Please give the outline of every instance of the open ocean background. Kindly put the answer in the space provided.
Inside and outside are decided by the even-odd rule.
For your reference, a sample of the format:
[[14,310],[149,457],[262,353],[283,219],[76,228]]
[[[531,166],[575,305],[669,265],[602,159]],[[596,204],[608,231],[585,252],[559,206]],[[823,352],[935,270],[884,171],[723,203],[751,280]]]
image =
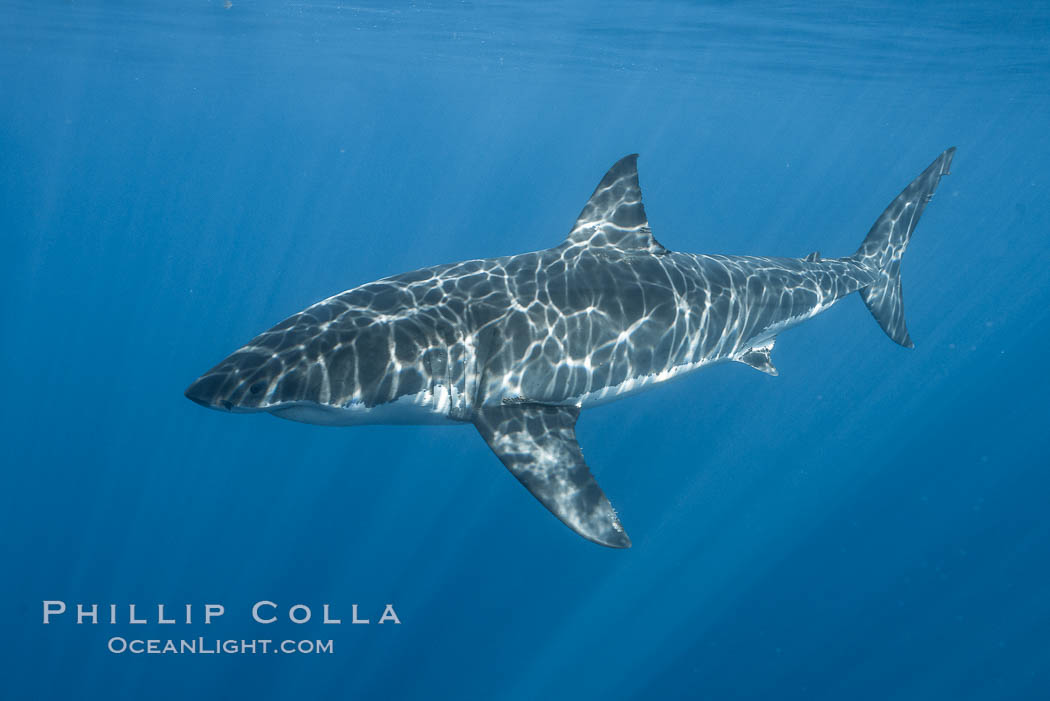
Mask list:
[[[7,699],[1050,699],[1050,6],[1046,3],[539,3],[121,2],[0,2],[0,361],[3,369],[1,518],[3,571],[0,697]],[[635,542],[629,552],[600,548],[570,533],[510,476],[470,426],[326,428],[204,410],[181,395],[191,380],[260,331],[317,300],[376,278],[437,263],[537,250],[560,243],[603,172],[622,155],[639,151],[642,188],[654,235],[669,248],[692,252],[795,256],[851,254],[881,211],[945,147],[959,149],[906,254],[903,279],[913,352],[889,341],[856,296],[778,339],[775,379],[738,364],[713,368],[582,415],[578,433],[587,458]],[[140,606],[224,603],[227,615],[208,626],[41,624],[42,600]],[[334,639],[334,655],[113,655],[105,647],[112,635],[143,638]],[[343,626],[251,623],[251,603],[331,605]],[[402,625],[375,625],[385,603],[394,603]],[[349,625],[352,603],[373,625]]]

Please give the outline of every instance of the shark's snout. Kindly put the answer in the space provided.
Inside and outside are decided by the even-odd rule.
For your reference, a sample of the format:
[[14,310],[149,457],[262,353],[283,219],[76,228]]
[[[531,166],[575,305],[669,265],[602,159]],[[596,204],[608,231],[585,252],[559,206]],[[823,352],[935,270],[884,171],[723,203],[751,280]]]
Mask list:
[[200,377],[188,387],[184,393],[187,398],[202,406],[219,409],[232,410],[233,404],[229,399],[225,397],[223,391],[227,378],[219,375],[210,374]]
[[202,406],[209,408],[240,413],[267,410],[273,405],[267,399],[267,393],[274,379],[295,373],[282,372],[281,362],[274,360],[272,354],[260,353],[255,347],[251,349],[241,349],[229,356],[191,384],[184,393],[187,398]]

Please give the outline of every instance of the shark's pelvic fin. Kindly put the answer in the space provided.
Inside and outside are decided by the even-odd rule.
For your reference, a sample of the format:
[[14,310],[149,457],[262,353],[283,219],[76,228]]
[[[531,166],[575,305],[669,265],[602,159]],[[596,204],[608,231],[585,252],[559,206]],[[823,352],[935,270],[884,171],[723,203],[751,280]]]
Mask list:
[[766,342],[760,346],[756,346],[746,351],[736,358],[737,361],[748,365],[762,372],[775,376],[779,374],[771,360],[771,352],[775,343],[775,338]]
[[806,256],[803,261],[810,262],[819,262],[822,260],[821,255],[819,251],[814,251]]
[[599,184],[583,209],[567,239],[566,244],[643,250],[653,253],[667,253],[666,249],[656,241],[649,227],[643,205],[637,170],[637,153],[623,158],[611,167]]
[[534,404],[517,404],[479,408],[473,422],[496,455],[517,479],[545,506],[566,525],[585,538],[599,544],[616,548],[628,548],[631,543],[613,508],[589,470],[575,436],[575,424],[580,411],[577,407],[550,406]]

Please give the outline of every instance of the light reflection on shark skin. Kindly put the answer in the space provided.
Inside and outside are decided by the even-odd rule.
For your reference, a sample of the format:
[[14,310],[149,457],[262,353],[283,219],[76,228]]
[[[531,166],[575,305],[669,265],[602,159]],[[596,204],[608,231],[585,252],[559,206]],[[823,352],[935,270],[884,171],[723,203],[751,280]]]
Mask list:
[[310,306],[253,339],[191,384],[185,395],[204,406],[236,412],[267,412],[286,419],[329,425],[380,423],[473,423],[507,468],[554,514],[583,537],[613,548],[631,544],[614,510],[587,468],[573,430],[581,409],[628,395],[711,364],[735,360],[776,375],[770,356],[777,334],[824,311],[844,296],[859,291],[878,323],[894,341],[911,348],[901,302],[900,261],[916,223],[954,156],[954,148],[946,150],[887,207],[853,256],[823,259],[817,252],[802,259],[691,254],[669,251],[654,239],[644,211],[634,154],[621,159],[604,176],[566,239],[556,247],[537,252],[430,267],[362,285]]

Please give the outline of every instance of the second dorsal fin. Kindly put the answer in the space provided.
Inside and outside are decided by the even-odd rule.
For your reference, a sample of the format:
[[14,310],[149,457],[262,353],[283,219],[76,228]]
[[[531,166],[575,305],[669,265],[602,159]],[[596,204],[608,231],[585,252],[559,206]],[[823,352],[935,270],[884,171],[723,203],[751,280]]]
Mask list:
[[637,154],[631,154],[621,159],[609,169],[584,207],[567,239],[567,243],[574,245],[606,247],[628,250],[640,250],[655,253],[667,253],[666,249],[655,240],[649,227],[643,205],[637,170]]

